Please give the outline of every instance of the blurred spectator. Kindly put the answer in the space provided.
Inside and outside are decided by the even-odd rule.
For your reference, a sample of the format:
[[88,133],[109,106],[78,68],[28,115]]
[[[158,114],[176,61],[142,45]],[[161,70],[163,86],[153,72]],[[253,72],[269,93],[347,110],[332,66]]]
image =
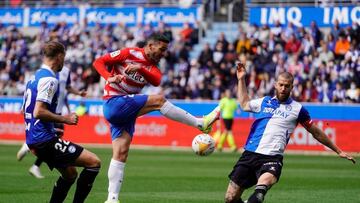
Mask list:
[[77,116],[82,116],[86,114],[87,114],[87,108],[84,102],[80,102],[79,106],[76,107],[75,112]]
[[345,33],[340,33],[339,35],[339,39],[336,41],[335,50],[334,50],[336,55],[339,59],[343,59],[343,58],[346,53],[350,48],[350,43],[346,38],[346,37]]

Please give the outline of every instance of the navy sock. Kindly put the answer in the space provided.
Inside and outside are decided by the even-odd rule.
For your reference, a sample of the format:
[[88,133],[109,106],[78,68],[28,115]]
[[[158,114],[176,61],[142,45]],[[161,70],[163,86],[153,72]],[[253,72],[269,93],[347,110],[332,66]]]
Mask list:
[[50,203],[62,203],[65,199],[69,190],[74,182],[75,182],[75,179],[71,181],[67,180],[66,180],[60,176],[56,183],[55,183],[50,201]]
[[264,200],[265,195],[268,189],[268,186],[266,185],[257,185],[255,188],[255,192],[249,197],[248,202],[249,203],[262,203]]
[[34,165],[38,166],[39,168],[40,166],[41,165],[43,161],[41,159],[37,158],[35,161]]
[[100,168],[101,167],[94,167],[92,168],[84,168],[79,177],[77,181],[77,185],[76,190],[74,197],[73,203],[83,203],[91,190],[93,183],[95,179],[99,172]]

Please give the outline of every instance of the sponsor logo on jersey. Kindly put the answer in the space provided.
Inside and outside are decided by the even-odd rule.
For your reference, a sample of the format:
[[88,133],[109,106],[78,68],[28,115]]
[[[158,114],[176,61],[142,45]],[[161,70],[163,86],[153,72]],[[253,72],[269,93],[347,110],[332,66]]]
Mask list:
[[264,108],[263,112],[266,113],[268,113],[282,117],[286,119],[290,114],[287,113],[282,111],[283,110],[278,109],[274,109],[269,107],[265,107],[267,108]]
[[110,53],[110,57],[114,58],[115,57],[119,55],[120,55],[121,51],[119,50],[115,51]]

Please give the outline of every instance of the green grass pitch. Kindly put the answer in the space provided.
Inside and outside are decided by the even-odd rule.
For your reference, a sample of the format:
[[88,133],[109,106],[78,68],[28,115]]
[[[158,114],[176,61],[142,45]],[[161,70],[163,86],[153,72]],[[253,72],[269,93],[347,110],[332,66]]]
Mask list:
[[[125,178],[120,196],[121,203],[221,203],[228,183],[227,176],[240,155],[239,153],[215,153],[208,157],[199,157],[189,151],[153,150],[147,150],[131,149],[125,171]],[[268,192],[265,203],[360,203],[360,164],[353,165],[348,161],[332,156],[318,156],[286,155],[281,180]],[[41,166],[42,171],[46,178],[38,180],[28,174],[28,169],[36,157],[30,154],[19,163],[16,159],[16,153],[20,146],[0,145],[0,203],[44,203],[48,201],[54,182],[58,177],[58,173],[49,171],[46,165]],[[90,148],[102,159],[102,169],[87,200],[88,203],[103,203],[107,196],[107,171],[111,153],[111,148]],[[65,202],[71,202],[75,187],[73,186]],[[244,193],[243,197],[248,197],[252,192],[252,188]]]

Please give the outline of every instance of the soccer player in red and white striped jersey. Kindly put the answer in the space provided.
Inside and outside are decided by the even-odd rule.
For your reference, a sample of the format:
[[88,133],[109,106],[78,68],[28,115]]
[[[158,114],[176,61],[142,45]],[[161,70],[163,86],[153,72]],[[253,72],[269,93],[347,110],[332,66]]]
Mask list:
[[160,60],[168,48],[169,41],[164,35],[155,34],[148,39],[144,48],[126,48],[107,54],[96,59],[93,64],[95,68],[106,81],[103,97],[105,101],[103,106],[104,116],[110,124],[112,140],[113,153],[108,172],[109,183],[107,203],[118,202],[118,198],[123,178],[125,163],[127,159],[128,152],[134,131],[135,122],[137,117],[153,111],[158,111],[166,117],[173,120],[195,127],[206,133],[210,132],[211,126],[219,117],[219,107],[215,108],[212,112],[202,118],[197,118],[166,100],[163,95],[147,95],[139,94],[144,86],[148,84],[156,86],[160,86],[162,74],[157,65]]

